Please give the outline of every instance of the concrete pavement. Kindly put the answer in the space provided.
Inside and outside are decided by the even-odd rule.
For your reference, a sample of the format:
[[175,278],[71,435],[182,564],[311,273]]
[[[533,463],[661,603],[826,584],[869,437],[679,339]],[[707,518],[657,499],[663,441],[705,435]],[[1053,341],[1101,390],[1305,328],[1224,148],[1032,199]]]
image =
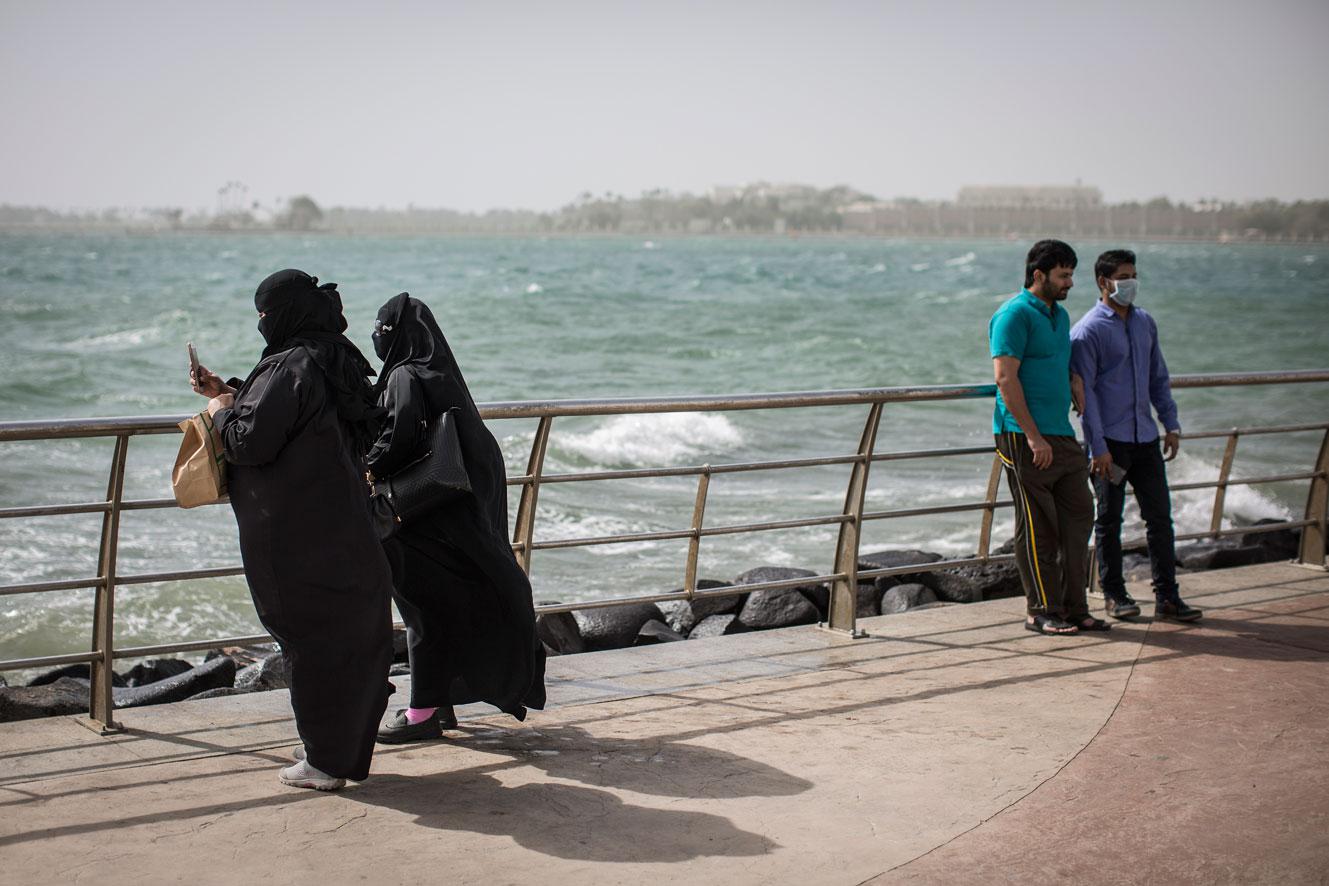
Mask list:
[[550,659],[550,709],[521,723],[476,710],[443,743],[380,748],[370,780],[333,795],[284,788],[274,778],[296,741],[285,692],[120,711],[127,733],[102,739],[67,717],[0,725],[0,881],[7,883],[344,883],[633,883],[666,877],[683,883],[1042,882],[1329,882],[1329,766],[1324,743],[1329,708],[1329,574],[1284,563],[1182,576],[1184,595],[1207,612],[1199,625],[1152,624],[1149,614],[1104,636],[1041,637],[1022,630],[1019,599],[932,609],[864,620],[870,639],[848,640],[811,627]]

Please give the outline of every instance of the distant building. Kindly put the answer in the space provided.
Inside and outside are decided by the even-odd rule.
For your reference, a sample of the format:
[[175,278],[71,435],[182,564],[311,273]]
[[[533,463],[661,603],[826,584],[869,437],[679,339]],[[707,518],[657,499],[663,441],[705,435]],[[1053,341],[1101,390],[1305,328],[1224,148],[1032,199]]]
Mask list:
[[1101,207],[1103,203],[1101,190],[1077,184],[1072,186],[969,186],[961,188],[957,196],[956,204],[961,207],[980,209],[1095,209]]

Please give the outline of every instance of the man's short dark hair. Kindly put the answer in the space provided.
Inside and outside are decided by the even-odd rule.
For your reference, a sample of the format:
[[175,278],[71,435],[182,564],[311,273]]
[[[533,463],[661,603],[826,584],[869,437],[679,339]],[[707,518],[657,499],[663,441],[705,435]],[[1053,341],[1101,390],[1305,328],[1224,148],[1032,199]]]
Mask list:
[[1136,255],[1132,250],[1124,249],[1114,249],[1102,253],[1097,259],[1095,265],[1095,278],[1110,278],[1122,264],[1136,264]]
[[1034,270],[1042,270],[1046,276],[1056,267],[1066,267],[1074,269],[1078,262],[1077,255],[1067,243],[1054,239],[1045,239],[1034,244],[1027,256],[1024,286],[1028,287],[1033,281]]

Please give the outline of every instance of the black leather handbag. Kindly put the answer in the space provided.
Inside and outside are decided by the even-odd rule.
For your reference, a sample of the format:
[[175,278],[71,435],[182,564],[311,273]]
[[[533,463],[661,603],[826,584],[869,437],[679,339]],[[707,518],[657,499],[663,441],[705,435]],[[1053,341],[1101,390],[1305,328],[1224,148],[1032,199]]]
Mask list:
[[[457,408],[452,408],[439,415],[427,427],[424,454],[390,476],[374,480],[375,514],[383,515],[381,504],[385,504],[398,524],[409,522],[412,518],[471,494],[472,490],[462,455],[457,429]],[[381,527],[380,535],[386,537]]]

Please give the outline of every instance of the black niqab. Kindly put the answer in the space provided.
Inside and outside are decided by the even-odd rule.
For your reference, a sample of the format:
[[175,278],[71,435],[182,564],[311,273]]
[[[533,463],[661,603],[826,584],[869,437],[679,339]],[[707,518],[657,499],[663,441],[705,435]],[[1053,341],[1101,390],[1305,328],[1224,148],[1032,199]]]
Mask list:
[[366,379],[376,373],[358,348],[342,334],[348,326],[335,282],[319,285],[317,278],[295,269],[287,269],[272,274],[259,284],[255,294],[255,307],[262,314],[257,327],[268,345],[262,353],[265,358],[298,346],[306,348],[325,376],[336,398],[338,415],[351,432],[357,453],[363,456],[376,437],[385,412],[376,405],[377,394]]

